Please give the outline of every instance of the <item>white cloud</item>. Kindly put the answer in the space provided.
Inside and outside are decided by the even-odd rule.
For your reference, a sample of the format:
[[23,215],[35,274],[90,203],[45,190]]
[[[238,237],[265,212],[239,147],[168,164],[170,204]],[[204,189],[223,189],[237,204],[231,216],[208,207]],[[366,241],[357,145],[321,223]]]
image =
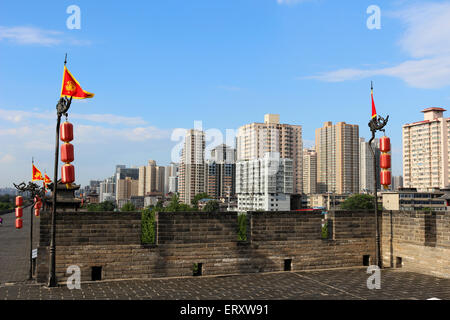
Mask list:
[[[111,125],[118,125],[133,126],[144,125],[148,123],[140,117],[128,117],[110,114],[84,114],[70,113],[69,118],[89,121],[99,123],[103,123]],[[0,109],[0,119],[6,120],[14,123],[18,123],[22,122],[26,120],[38,119],[43,120],[51,120],[56,119],[56,111],[54,112],[47,111],[41,112],[36,111],[32,112],[28,111],[16,110]]]
[[277,0],[277,3],[280,5],[291,5],[304,2],[310,1],[312,0]]
[[48,30],[35,27],[27,26],[18,26],[10,27],[0,26],[0,41],[6,40],[22,45],[30,45],[53,46],[65,43],[72,45],[79,46],[89,45],[92,43],[88,40],[80,40],[65,36],[62,31]]
[[350,80],[356,80],[376,76],[388,76],[401,79],[411,86],[417,88],[440,88],[450,85],[450,40],[450,3],[429,3],[425,4],[413,6],[401,11],[391,13],[390,16],[401,20],[406,29],[398,44],[411,58],[397,65],[390,67],[374,69],[365,69],[349,68],[336,70],[304,78],[313,79],[329,82],[340,82]]
[[50,46],[60,44],[62,40],[58,37],[63,33],[57,31],[49,30],[45,30],[33,27],[20,26],[12,27],[6,27],[0,26],[0,40],[6,39],[15,42],[19,44],[36,44],[46,46]]
[[4,154],[6,155],[0,156],[0,164],[8,164],[14,162],[15,159],[14,156],[13,156],[9,154]]

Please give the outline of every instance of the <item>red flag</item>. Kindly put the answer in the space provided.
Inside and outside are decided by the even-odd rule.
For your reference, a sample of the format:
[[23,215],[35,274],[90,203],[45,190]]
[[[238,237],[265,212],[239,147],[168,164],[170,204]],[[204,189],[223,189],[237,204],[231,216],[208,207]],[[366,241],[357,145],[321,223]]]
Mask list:
[[44,188],[47,188],[47,184],[50,184],[52,182],[50,178],[46,175],[46,172],[44,175],[44,183],[43,181],[44,185]]
[[78,82],[69,71],[66,67],[65,65],[64,67],[63,82],[62,81],[61,97],[72,97],[76,99],[80,99],[91,98],[95,95],[93,94],[83,90]]
[[32,181],[37,181],[44,180],[44,178],[43,178],[41,173],[34,165],[33,163],[32,166]]
[[374,100],[373,93],[373,86],[371,90],[372,106],[372,118],[376,118],[377,116],[377,114]]

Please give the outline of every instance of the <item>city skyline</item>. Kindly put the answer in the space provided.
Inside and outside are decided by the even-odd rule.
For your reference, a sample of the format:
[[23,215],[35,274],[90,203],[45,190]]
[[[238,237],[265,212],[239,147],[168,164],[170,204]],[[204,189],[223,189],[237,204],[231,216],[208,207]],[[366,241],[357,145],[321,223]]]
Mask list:
[[[18,16],[22,2],[0,3],[0,67],[2,71],[0,81],[0,187],[11,187],[12,183],[30,179],[32,156],[38,167],[52,178],[54,139],[55,107],[60,86],[64,54],[68,52],[68,67],[85,87],[97,95],[89,102],[74,102],[68,118],[74,125],[76,183],[86,185],[92,180],[101,180],[109,176],[117,162],[131,166],[144,165],[148,158],[167,165],[172,161],[170,151],[179,141],[170,141],[171,134],[175,128],[192,128],[195,120],[202,120],[205,130],[216,128],[222,132],[255,122],[268,113],[280,114],[282,123],[303,126],[304,147],[314,147],[314,131],[328,121],[335,123],[343,121],[359,125],[361,137],[369,139],[370,101],[370,79],[375,81],[374,97],[379,115],[390,115],[387,133],[393,143],[393,175],[402,175],[401,131],[404,124],[416,121],[418,112],[429,107],[446,107],[450,99],[447,92],[450,76],[443,67],[438,70],[426,62],[439,61],[445,66],[442,56],[449,52],[444,37],[450,29],[449,19],[450,7],[448,2],[397,2],[379,1],[382,17],[380,30],[369,30],[366,26],[368,1],[341,4],[330,1],[310,1],[288,5],[275,0],[241,2],[227,1],[187,3],[180,2],[139,4],[125,8],[119,4],[80,2],[82,24],[80,30],[69,30],[66,26],[68,3],[27,3],[28,10]],[[433,33],[433,37],[425,38],[422,29]]]

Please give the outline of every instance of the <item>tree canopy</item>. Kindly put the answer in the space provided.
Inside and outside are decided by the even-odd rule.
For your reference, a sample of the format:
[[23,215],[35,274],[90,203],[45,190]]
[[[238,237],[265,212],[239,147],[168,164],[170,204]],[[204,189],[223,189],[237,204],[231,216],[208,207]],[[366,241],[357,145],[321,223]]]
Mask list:
[[352,210],[350,211],[359,210],[365,210],[374,209],[374,198],[372,195],[364,194],[356,194],[351,196],[342,203],[340,207],[344,210]]

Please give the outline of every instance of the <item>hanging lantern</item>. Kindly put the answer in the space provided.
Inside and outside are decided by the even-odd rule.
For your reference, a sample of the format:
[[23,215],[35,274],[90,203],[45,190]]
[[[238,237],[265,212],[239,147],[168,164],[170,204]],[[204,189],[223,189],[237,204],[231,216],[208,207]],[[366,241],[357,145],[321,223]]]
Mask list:
[[16,218],[21,218],[23,215],[23,209],[22,207],[19,207],[15,208],[15,214]]
[[385,187],[386,190],[391,184],[391,171],[387,170],[383,171],[381,171],[380,176],[381,185]]
[[15,208],[16,224],[16,229],[21,229],[23,225],[22,219],[21,218],[23,215],[23,197],[21,196],[17,196],[16,199],[16,205],[17,207]]
[[380,151],[383,153],[387,153],[391,151],[390,138],[389,138],[385,136],[381,138],[380,139]]
[[39,217],[40,215],[40,208],[35,208],[34,212],[36,217]]
[[42,203],[43,202],[39,201],[35,203],[35,208],[41,209],[42,207]]
[[380,157],[380,167],[383,169],[390,169],[391,167],[391,155],[387,153],[382,153]]
[[66,184],[66,187],[69,188],[71,184],[75,181],[75,173],[74,166],[69,163],[74,162],[74,149],[73,145],[68,142],[73,141],[73,125],[67,121],[60,125],[60,133],[61,139],[64,143],[61,147],[61,161],[65,163],[61,169],[61,174],[62,178],[61,179],[62,183]]
[[61,147],[61,161],[65,163],[69,163],[74,161],[74,147],[72,144],[68,143],[64,143]]
[[62,166],[61,171],[61,182],[64,184],[70,184],[74,182],[75,180],[75,173],[74,166],[70,164],[66,164]]
[[388,137],[385,136],[380,139],[380,149],[381,153],[380,160],[380,166],[381,170],[380,175],[380,183],[386,191],[388,189],[392,182],[391,181],[391,157],[390,153],[391,149],[390,140]]
[[15,203],[17,207],[19,207],[23,206],[23,197],[21,196],[17,196],[15,200]]
[[60,125],[60,132],[61,140],[64,142],[69,142],[73,140],[73,125],[67,121]]
[[17,218],[15,223],[16,229],[21,229],[23,226],[23,222],[21,218]]

